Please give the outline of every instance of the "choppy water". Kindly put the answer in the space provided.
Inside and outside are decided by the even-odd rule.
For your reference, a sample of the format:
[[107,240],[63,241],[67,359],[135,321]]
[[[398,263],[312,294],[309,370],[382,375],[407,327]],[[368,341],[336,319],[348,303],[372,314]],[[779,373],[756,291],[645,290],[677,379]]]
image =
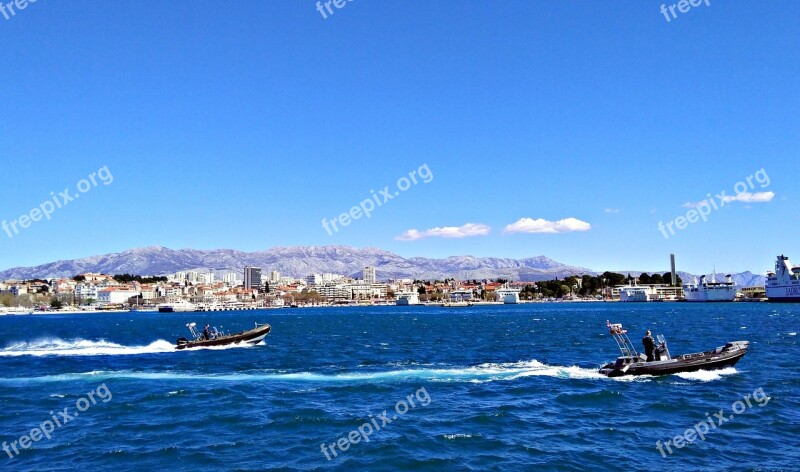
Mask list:
[[[419,307],[336,308],[195,314],[94,314],[0,317],[0,439],[10,444],[64,410],[79,414],[15,456],[0,455],[3,470],[266,470],[348,469],[353,470],[678,470],[797,470],[800,463],[800,390],[797,335],[800,305],[742,304],[553,304],[448,309]],[[735,368],[655,378],[607,379],[596,373],[598,366],[615,358],[615,344],[605,332],[605,319],[626,324],[637,343],[646,328],[666,335],[673,354],[706,350],[733,340],[751,340],[751,350]],[[249,329],[254,321],[271,323],[273,331],[262,346],[176,351],[171,347],[190,321],[223,325],[226,330]],[[735,417],[709,430],[704,439],[662,455],[656,447],[721,410]]]

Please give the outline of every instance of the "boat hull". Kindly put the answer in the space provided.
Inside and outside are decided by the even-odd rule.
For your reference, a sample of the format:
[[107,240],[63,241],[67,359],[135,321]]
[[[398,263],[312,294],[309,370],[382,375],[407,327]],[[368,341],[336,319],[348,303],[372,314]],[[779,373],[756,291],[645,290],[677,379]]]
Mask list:
[[270,325],[263,325],[251,330],[246,331],[230,335],[222,336],[214,339],[189,341],[185,338],[179,338],[177,342],[176,349],[187,349],[199,347],[210,347],[241,344],[257,344],[263,340],[271,330]]
[[616,363],[609,363],[600,369],[599,373],[612,377],[617,377],[631,375],[651,375],[655,376],[704,370],[715,370],[734,366],[747,352],[749,345],[748,341],[735,341],[711,351],[684,355],[665,361],[658,361],[646,362],[634,357],[631,362],[621,363],[619,359]]
[[768,303],[800,303],[800,296],[790,297],[778,296],[772,295],[774,296],[768,296]]

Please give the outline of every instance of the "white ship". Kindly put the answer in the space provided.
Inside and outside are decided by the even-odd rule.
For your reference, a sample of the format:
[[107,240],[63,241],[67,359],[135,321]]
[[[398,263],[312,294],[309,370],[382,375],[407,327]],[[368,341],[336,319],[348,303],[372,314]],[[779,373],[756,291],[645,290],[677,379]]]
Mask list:
[[182,301],[163,303],[158,305],[158,312],[192,312],[197,311],[197,306],[187,301],[182,300]]
[[683,290],[686,301],[695,302],[730,302],[734,301],[736,294],[736,288],[732,280],[731,275],[726,275],[726,282],[716,282],[716,273],[714,273],[710,282],[706,282],[706,276],[702,275],[699,280],[695,277],[693,282],[684,284]]
[[649,302],[654,291],[649,287],[645,286],[630,286],[630,285],[620,289],[620,302]]
[[33,308],[24,308],[19,306],[17,307],[0,307],[0,316],[7,315],[11,316],[14,315],[18,316],[23,315],[33,315]]
[[496,290],[498,301],[501,301],[505,304],[519,304],[520,302],[519,294],[521,291],[520,289],[516,289],[505,287]]
[[398,292],[396,295],[396,305],[400,306],[419,305],[420,303],[418,293],[414,291],[409,291],[407,292]]
[[766,286],[766,295],[769,302],[800,302],[800,266],[791,266],[788,257],[782,255],[777,257],[774,272],[768,272]]

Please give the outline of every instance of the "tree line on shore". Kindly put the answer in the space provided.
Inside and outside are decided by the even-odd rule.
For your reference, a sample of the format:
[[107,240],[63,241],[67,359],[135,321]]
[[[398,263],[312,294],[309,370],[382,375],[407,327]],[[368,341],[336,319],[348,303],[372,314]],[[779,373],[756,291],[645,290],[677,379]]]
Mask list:
[[[602,274],[595,276],[588,275],[578,276],[570,276],[564,278],[538,282],[534,285],[528,285],[521,290],[520,299],[534,299],[540,296],[544,298],[561,298],[572,295],[586,297],[601,295],[604,289],[636,282],[640,285],[662,284],[671,286],[671,273],[660,274],[656,273],[652,274],[643,273],[637,277],[607,271]],[[677,275],[677,285],[681,286],[682,282],[681,278]]]

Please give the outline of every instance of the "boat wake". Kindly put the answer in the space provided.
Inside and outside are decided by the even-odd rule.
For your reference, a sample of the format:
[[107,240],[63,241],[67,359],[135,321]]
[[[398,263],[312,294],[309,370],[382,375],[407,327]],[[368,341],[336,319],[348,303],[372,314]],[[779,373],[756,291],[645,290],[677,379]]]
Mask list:
[[276,370],[263,370],[222,374],[183,371],[145,372],[127,370],[119,371],[94,371],[82,373],[71,373],[29,378],[10,378],[0,379],[0,383],[46,382],[119,379],[158,381],[245,382],[275,382],[329,384],[386,383],[412,381],[419,381],[451,383],[482,383],[500,381],[513,381],[528,377],[542,376],[566,379],[583,379],[603,381],[640,381],[645,379],[623,378],[610,379],[594,370],[575,366],[568,367],[550,366],[535,360],[510,363],[491,363],[468,367],[432,368],[428,365],[395,370],[373,371],[354,371],[337,373],[297,372],[289,372]]
[[[70,340],[64,340],[57,338],[47,338],[28,342],[14,342],[0,350],[0,357],[39,356],[106,356],[151,354],[173,352],[182,352],[176,350],[174,343],[164,340],[158,340],[144,346],[127,346],[118,344],[101,339],[97,341],[80,339]],[[249,344],[208,347],[192,349],[222,350],[234,348],[251,347]]]
[[676,376],[686,380],[706,382],[718,380],[728,375],[738,374],[738,371],[733,367],[728,367],[723,369],[707,371],[702,370],[693,372],[681,373],[673,374]]

